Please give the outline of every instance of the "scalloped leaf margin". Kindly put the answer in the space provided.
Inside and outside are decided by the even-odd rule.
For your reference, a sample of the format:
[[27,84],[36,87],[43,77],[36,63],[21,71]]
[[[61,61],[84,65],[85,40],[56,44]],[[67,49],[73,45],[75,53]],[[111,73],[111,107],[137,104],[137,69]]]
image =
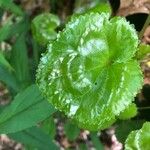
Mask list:
[[54,105],[59,110],[65,113],[69,117],[73,119],[81,127],[90,130],[95,130],[107,128],[113,123],[114,123],[118,115],[128,106],[132,103],[134,97],[141,87],[143,82],[141,70],[137,61],[133,57],[137,49],[138,43],[138,37],[134,28],[124,18],[118,17],[109,20],[109,14],[105,13],[89,13],[91,14],[82,15],[78,17],[75,17],[67,24],[65,29],[59,33],[56,40],[48,46],[48,50],[42,57],[37,72],[37,84],[50,103]]

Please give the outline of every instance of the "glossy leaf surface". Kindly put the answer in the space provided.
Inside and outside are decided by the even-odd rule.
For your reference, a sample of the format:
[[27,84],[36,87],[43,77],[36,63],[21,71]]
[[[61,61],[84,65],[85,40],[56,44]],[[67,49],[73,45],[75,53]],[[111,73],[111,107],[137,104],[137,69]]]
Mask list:
[[132,102],[133,98],[141,87],[142,85],[142,74],[138,63],[133,57],[137,49],[138,43],[138,38],[134,29],[125,19],[117,17],[109,20],[109,14],[101,13],[103,14],[95,13],[91,13],[79,17],[75,17],[67,24],[65,29],[61,32],[53,43],[49,45],[47,53],[42,56],[37,73],[37,82],[41,90],[47,97],[50,103],[51,103],[58,109],[64,112],[69,117],[74,119],[80,127],[91,130],[104,129],[111,125],[119,114]]
[[82,14],[94,12],[94,13],[98,12],[99,13],[105,12],[106,13],[111,13],[111,9],[109,4],[101,2],[92,3],[94,2],[92,0],[91,4],[84,5],[86,4],[83,5],[85,6],[82,6],[83,4],[82,5],[80,0],[78,3],[77,1],[75,5],[76,7],[74,11],[75,11],[75,14]]
[[140,130],[132,131],[129,135],[126,141],[125,148],[125,150],[131,150],[135,149],[140,150],[149,150],[150,133],[150,123],[148,122],[146,122]]

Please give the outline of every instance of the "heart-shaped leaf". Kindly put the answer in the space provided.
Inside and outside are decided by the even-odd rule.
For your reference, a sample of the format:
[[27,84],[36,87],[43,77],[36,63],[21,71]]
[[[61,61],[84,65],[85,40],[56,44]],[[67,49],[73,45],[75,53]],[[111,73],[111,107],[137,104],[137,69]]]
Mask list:
[[37,82],[41,90],[47,97],[50,103],[51,103],[58,109],[77,122],[80,127],[92,130],[103,129],[115,122],[115,118],[128,106],[130,105],[134,97],[142,85],[142,74],[138,62],[133,57],[137,49],[138,43],[138,38],[135,30],[125,19],[118,17],[109,20],[109,14],[90,13],[79,17],[75,17],[67,24],[65,29],[60,33],[55,41],[48,46],[48,50],[41,59],[37,73]]

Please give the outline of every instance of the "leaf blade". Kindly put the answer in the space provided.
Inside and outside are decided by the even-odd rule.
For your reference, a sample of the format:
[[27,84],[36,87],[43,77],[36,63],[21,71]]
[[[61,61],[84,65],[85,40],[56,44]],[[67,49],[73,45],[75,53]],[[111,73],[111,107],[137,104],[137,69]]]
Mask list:
[[39,150],[44,148],[46,150],[47,150],[51,149],[56,150],[58,149],[56,145],[53,143],[52,139],[39,128],[35,127],[31,127],[33,128],[30,128],[20,132],[9,134],[10,137],[24,144],[26,145],[24,146],[31,146],[33,148],[38,148]]
[[0,7],[1,7],[16,14],[17,15],[23,15],[23,12],[20,7],[13,3],[12,0],[0,0]]
[[8,106],[1,112],[0,123],[0,133],[10,133],[20,131],[33,126],[37,124],[39,122],[45,119],[49,116],[55,111],[51,106],[46,103],[48,102],[44,100],[39,91],[37,87],[38,86],[33,85],[29,87],[24,91],[17,95],[12,103]]

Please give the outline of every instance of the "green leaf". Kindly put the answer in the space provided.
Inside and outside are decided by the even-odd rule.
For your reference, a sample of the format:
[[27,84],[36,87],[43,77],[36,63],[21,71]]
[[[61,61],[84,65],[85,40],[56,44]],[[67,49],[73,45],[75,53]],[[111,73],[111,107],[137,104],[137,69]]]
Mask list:
[[48,104],[46,100],[44,100],[36,85],[32,85],[25,90],[21,92],[14,98],[13,102],[9,105],[1,112],[0,117],[0,133],[11,133],[15,132],[20,131],[33,126],[42,121],[51,115],[54,111],[54,109]]
[[14,4],[12,0],[0,0],[0,7],[9,11],[11,11],[11,12],[16,14],[17,15],[23,15],[23,12],[20,7],[15,4]]
[[137,150],[138,148],[138,143],[136,138],[135,140],[135,137],[138,132],[139,131],[132,131],[129,135],[126,142],[125,146],[125,150]]
[[88,2],[83,0],[84,1],[80,0],[76,0],[75,3],[75,11],[74,9],[75,14],[83,14],[93,12],[97,13],[96,12],[102,13],[103,12],[107,13],[111,13],[111,8],[109,4],[104,1],[100,0],[102,1],[97,0],[93,1],[94,0],[89,0]]
[[32,150],[36,148],[36,149],[40,150],[44,149],[45,150],[56,150],[58,149],[54,143],[53,142],[50,136],[44,133],[41,129],[36,127],[31,127],[33,128],[30,128],[26,130],[20,132],[9,134],[9,137],[13,138],[13,139],[22,143],[25,144],[25,148],[27,146],[32,147]]
[[99,137],[98,139],[97,133],[91,133],[91,138],[95,148],[97,149],[95,150],[103,150],[104,148],[102,142],[101,144]]
[[55,30],[57,26],[58,27],[60,23],[60,22],[59,18],[55,15],[48,13],[44,13],[42,14],[41,14],[35,17],[32,22],[32,30],[33,36],[40,44],[45,45],[52,40],[56,39],[57,34]]
[[13,89],[14,92],[18,92],[20,90],[20,86],[16,77],[14,73],[14,71],[12,71],[2,65],[0,65],[0,81],[1,81],[6,84],[9,88]]
[[109,4],[105,3],[103,4],[99,4],[92,8],[87,11],[87,13],[93,12],[97,13],[96,12],[100,13],[104,12],[107,13],[111,13],[111,9]]
[[141,45],[140,43],[139,48],[137,52],[135,57],[139,60],[143,60],[149,53],[150,55],[150,45],[142,44]]
[[15,71],[16,76],[19,81],[21,84],[23,88],[27,86],[28,85],[30,81],[29,68],[29,62],[27,54],[27,50],[25,38],[26,34],[24,33],[22,33],[17,39],[15,44],[13,46],[11,53],[11,63]]
[[115,134],[116,134],[118,140],[122,143],[124,143],[128,135],[132,130],[136,130],[141,128],[143,123],[145,122],[142,120],[127,120],[125,121],[121,121],[117,122],[116,126],[116,130]]
[[0,42],[1,42],[6,39],[8,38],[6,37],[8,37],[11,30],[11,27],[13,27],[9,24],[4,25],[6,26],[1,27],[0,32]]
[[126,141],[125,148],[125,150],[135,150],[133,149],[137,150],[135,149],[140,150],[149,150],[150,132],[150,122],[146,122],[140,130],[132,131],[129,135]]
[[15,35],[19,35],[23,32],[27,30],[29,26],[28,23],[28,19],[27,21],[26,15],[25,17],[20,20],[22,21],[17,22],[13,24],[12,25],[12,20],[8,20],[2,27],[0,30],[0,42],[4,41],[5,40],[10,38]]
[[80,133],[80,129],[74,124],[70,122],[66,122],[68,123],[65,123],[64,128],[66,135],[69,139],[70,140],[75,140],[79,134]]
[[79,149],[82,150],[87,150],[87,145],[86,147],[85,143],[80,143],[79,145]]
[[41,127],[45,133],[47,133],[51,138],[55,138],[54,137],[56,134],[56,126],[54,120],[54,119],[51,115],[51,117],[47,119],[42,122]]
[[13,70],[13,68],[12,67],[6,59],[4,55],[2,55],[4,54],[0,52],[0,65],[4,66],[5,67],[9,70]]
[[134,117],[137,115],[137,109],[136,104],[132,103],[124,110],[124,111],[119,114],[118,118],[122,120],[126,120]]
[[80,127],[90,130],[94,130],[103,129],[108,127],[115,122],[116,117],[126,108],[131,104],[134,97],[141,87],[143,82],[141,70],[137,61],[133,57],[137,49],[138,43],[138,37],[135,30],[124,18],[116,17],[110,20],[109,19],[109,14],[101,13],[103,14],[95,13],[90,13],[79,17],[75,17],[67,24],[65,29],[58,35],[57,39],[48,46],[48,50],[41,59],[37,72],[37,82],[40,89],[46,96],[50,103],[54,105],[59,110],[64,112],[69,117],[75,120]]

